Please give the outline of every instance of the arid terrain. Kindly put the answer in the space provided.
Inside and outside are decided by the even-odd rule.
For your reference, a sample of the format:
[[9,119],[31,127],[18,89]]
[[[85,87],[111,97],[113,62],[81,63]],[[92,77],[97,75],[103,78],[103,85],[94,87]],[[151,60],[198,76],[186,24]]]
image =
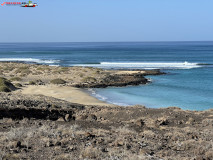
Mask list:
[[135,85],[144,84],[148,82],[146,78],[143,77],[146,75],[156,75],[163,74],[159,70],[141,71],[125,71],[109,70],[105,70],[97,68],[87,67],[66,67],[52,66],[32,64],[17,63],[7,62],[0,62],[0,76],[6,78],[16,84],[18,83],[22,85],[34,85],[57,84],[62,84],[68,86],[76,87],[81,88],[97,88],[101,87],[102,88],[110,86],[118,86]]
[[[79,96],[83,96],[78,89],[78,96],[72,96],[77,88],[117,86],[135,85],[149,83],[145,76],[150,74],[155,75],[162,74],[159,70],[149,71],[125,71],[105,70],[94,68],[45,66],[32,64],[10,63],[0,63],[0,102],[0,159],[27,159],[44,160],[48,159],[67,160],[96,159],[123,160],[160,160],[213,160],[213,110],[201,111],[185,111],[175,107],[155,109],[150,109],[143,106],[132,106],[126,107],[111,105],[92,99],[85,99],[75,100]],[[74,87],[72,94],[69,93],[63,98],[64,87]],[[44,92],[52,85],[52,92],[48,91]],[[83,95],[87,97],[90,95]]]

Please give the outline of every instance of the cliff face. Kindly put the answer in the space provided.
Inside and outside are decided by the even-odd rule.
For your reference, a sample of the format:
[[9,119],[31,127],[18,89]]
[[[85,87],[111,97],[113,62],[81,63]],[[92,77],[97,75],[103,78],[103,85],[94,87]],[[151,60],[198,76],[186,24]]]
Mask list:
[[11,93],[0,93],[0,158],[11,159],[157,159],[205,159],[209,160],[213,159],[213,110],[203,111],[184,111],[178,108],[173,108],[149,109],[142,106],[122,107],[86,106],[75,104],[49,97],[41,96],[29,96]]

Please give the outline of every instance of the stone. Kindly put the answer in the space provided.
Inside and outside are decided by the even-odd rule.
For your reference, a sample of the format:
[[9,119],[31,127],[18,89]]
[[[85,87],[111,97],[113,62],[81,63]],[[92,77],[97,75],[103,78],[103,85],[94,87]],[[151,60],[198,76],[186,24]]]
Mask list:
[[66,114],[64,118],[66,122],[68,122],[72,119],[71,118],[70,114]]

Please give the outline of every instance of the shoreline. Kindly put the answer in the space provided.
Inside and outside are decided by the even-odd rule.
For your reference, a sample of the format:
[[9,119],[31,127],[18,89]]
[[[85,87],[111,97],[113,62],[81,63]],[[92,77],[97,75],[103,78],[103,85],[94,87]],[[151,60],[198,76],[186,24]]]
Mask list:
[[[30,86],[39,86],[37,88],[43,88],[40,86],[48,86],[52,85],[52,89],[50,88],[43,89],[37,93],[31,89],[31,91],[26,93],[39,94],[50,96],[71,102],[86,105],[112,105],[116,106],[118,105],[122,106],[122,103],[111,103],[106,101],[91,94],[86,91],[79,89],[95,88],[118,87],[135,86],[147,84],[152,82],[144,76],[153,75],[153,76],[158,75],[167,74],[158,69],[150,70],[113,70],[106,70],[98,68],[86,67],[72,67],[52,66],[37,64],[33,64],[14,62],[0,62],[0,78],[2,77],[7,79],[11,81],[15,86],[18,85],[19,94],[21,90],[30,90]],[[57,89],[55,92],[59,92],[58,94],[50,93],[44,94],[46,90],[53,90],[53,88]],[[63,96],[62,92],[69,92],[73,94]],[[60,86],[64,88],[64,91],[57,88]],[[69,87],[71,87],[71,91],[67,91]],[[86,100],[81,99],[82,95]],[[52,81],[57,81],[53,83]],[[142,105],[144,103],[139,103]]]
[[157,75],[166,74],[158,70],[110,70],[106,70],[98,68],[86,67],[73,67],[51,66],[38,64],[34,64],[11,62],[0,62],[0,71],[1,77],[5,78],[11,81],[18,89],[15,93],[36,95],[37,94],[54,97],[74,103],[77,103],[85,105],[94,105],[115,106],[115,104],[111,104],[103,101],[99,99],[80,89],[93,88],[120,87],[131,86],[135,85],[146,84],[150,81],[144,76],[149,75]]
[[0,89],[9,93],[0,92],[0,159],[3,152],[4,159],[50,159],[87,159],[112,159],[112,155],[118,159],[145,159],[149,160],[168,159],[197,159],[213,159],[213,109],[202,111],[195,111],[183,110],[177,107],[159,108],[149,108],[139,105],[123,107],[123,106],[112,105],[98,100],[82,90],[83,87],[93,88],[97,86],[104,88],[110,86],[120,86],[147,84],[147,80],[144,76],[152,74],[158,75],[161,72],[151,71],[132,72],[130,71],[102,70],[95,68],[69,67],[55,67],[36,65],[10,63],[0,64],[1,74],[4,78],[0,78]]
[[90,105],[107,106],[116,106],[100,100],[95,97],[92,96],[88,93],[82,89],[77,88],[73,87],[65,86],[45,85],[40,85],[42,86],[26,86],[21,89],[22,90],[15,91],[15,93],[20,93],[26,95],[42,95],[51,97],[67,101],[73,103],[75,103],[83,105]]

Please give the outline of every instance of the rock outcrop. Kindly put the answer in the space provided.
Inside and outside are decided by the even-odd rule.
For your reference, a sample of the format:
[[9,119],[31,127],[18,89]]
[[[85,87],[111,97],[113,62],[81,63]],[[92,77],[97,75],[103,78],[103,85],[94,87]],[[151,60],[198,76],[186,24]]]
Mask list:
[[83,88],[104,88],[112,86],[117,87],[121,87],[131,85],[136,85],[145,84],[149,82],[147,78],[143,77],[149,75],[159,75],[164,74],[166,73],[159,71],[161,70],[148,70],[144,72],[146,73],[139,73],[141,72],[135,73],[123,74],[116,74],[116,72],[113,74],[106,74],[105,77],[98,81],[93,82],[89,83],[80,83],[73,85],[74,87]]
[[112,106],[84,106],[49,97],[41,96],[29,96],[11,93],[0,93],[0,158],[5,159],[99,159],[145,159],[149,160],[168,159],[192,159],[197,160],[202,159],[209,160],[213,159],[213,110],[203,111],[185,111],[175,107],[155,109],[149,109],[142,106],[132,106],[128,107]]
[[87,83],[83,83],[74,85],[74,87],[83,88],[105,88],[111,86],[120,87],[129,85],[133,85],[146,84],[148,81],[144,76],[139,74],[134,74],[136,75],[111,75],[107,76],[99,82]]

